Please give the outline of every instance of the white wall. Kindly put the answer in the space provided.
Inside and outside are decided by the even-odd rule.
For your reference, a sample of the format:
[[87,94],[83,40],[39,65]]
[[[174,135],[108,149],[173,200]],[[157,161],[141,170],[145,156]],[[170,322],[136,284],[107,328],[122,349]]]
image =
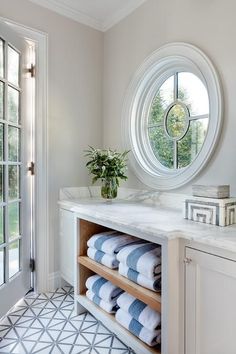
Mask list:
[[57,271],[59,267],[58,250],[58,209],[57,204],[59,188],[69,186],[87,185],[88,180],[83,151],[88,144],[100,146],[102,133],[101,126],[102,79],[103,43],[103,34],[97,31],[66,18],[48,10],[37,6],[26,0],[0,0],[0,16],[48,33],[49,39],[49,130],[49,197],[50,263],[50,272]]
[[[232,195],[236,195],[236,161],[235,157],[236,143],[236,101],[235,97],[236,89],[236,48],[235,44],[236,28],[235,22],[236,4],[235,0],[224,2],[220,0],[146,0],[148,1],[127,18],[105,33],[104,40],[104,86],[103,109],[103,146],[122,150],[121,112],[126,89],[134,73],[148,55],[161,46],[169,42],[178,41],[188,42],[197,46],[209,56],[218,70],[222,81],[225,99],[225,105],[224,124],[220,142],[212,159],[208,165],[193,182],[207,184],[231,184]],[[130,171],[128,181],[125,185],[132,187],[144,187]],[[191,193],[191,184],[183,188],[175,191]]]

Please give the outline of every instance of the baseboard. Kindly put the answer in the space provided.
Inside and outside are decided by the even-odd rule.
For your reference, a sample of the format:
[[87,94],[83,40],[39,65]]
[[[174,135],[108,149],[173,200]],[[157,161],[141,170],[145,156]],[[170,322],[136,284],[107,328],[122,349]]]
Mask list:
[[60,271],[56,271],[58,272],[53,272],[49,274],[48,279],[48,285],[49,291],[52,291],[62,286],[61,277]]

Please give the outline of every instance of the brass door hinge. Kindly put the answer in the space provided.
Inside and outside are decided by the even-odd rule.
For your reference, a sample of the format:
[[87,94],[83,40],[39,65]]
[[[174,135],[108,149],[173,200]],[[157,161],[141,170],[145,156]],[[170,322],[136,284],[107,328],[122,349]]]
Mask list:
[[27,69],[27,72],[30,73],[31,78],[34,78],[35,76],[35,65],[33,64],[31,64],[30,68]]
[[33,162],[31,162],[29,168],[28,166],[28,170],[32,176],[35,175],[35,163]]
[[30,260],[30,268],[31,272],[34,272],[35,270],[35,261],[32,257]]

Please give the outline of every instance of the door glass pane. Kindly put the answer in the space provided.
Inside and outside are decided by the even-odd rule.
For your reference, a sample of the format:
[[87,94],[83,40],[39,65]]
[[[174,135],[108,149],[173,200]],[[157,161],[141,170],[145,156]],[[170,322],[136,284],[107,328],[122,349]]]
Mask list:
[[4,241],[4,214],[2,206],[0,209],[0,243],[1,245]]
[[4,126],[1,122],[0,124],[0,161],[3,161],[4,159]]
[[4,83],[0,81],[0,119],[4,119]]
[[19,203],[10,203],[8,207],[9,226],[9,238],[12,239],[19,235],[20,233],[20,222],[19,220],[20,216],[19,207]]
[[1,286],[4,282],[4,260],[5,248],[1,248],[3,249],[0,249],[0,284]]
[[19,254],[19,240],[17,240],[9,245],[9,278],[10,278],[14,275],[19,271],[19,263],[20,259]]
[[8,117],[9,121],[10,121],[17,124],[19,121],[19,92],[15,89],[9,86],[8,87]]
[[9,161],[16,162],[18,162],[20,157],[19,154],[19,129],[11,126],[9,126],[8,129],[8,157]]
[[0,77],[3,77],[4,73],[4,43],[2,39],[0,39]]
[[3,202],[4,194],[4,183],[3,185],[4,181],[4,166],[2,165],[0,165],[0,202]]
[[20,57],[18,52],[12,48],[13,47],[8,46],[8,81],[18,86],[19,84],[19,63]]
[[19,166],[9,166],[9,175],[8,173],[9,179],[9,200],[18,199],[19,197]]

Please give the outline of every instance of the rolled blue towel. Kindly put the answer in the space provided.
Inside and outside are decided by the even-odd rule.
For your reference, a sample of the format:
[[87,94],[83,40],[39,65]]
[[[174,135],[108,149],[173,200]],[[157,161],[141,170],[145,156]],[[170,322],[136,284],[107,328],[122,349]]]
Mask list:
[[143,302],[137,299],[131,295],[126,292],[123,292],[117,299],[117,305],[123,310],[128,313],[136,320],[140,323],[146,328],[152,331],[156,329],[159,325],[160,327],[161,319],[161,314],[153,309],[149,306]]
[[118,322],[124,327],[141,340],[150,346],[154,346],[161,343],[161,330],[156,330],[152,331],[146,328],[132,317],[132,316],[120,308],[116,313],[115,317]]
[[159,273],[158,268],[161,263],[161,246],[154,243],[147,242],[149,243],[128,245],[120,250],[117,256],[117,259],[128,267],[145,276],[151,279]]
[[123,291],[123,290],[118,287],[114,285],[109,281],[102,277],[98,275],[93,275],[87,279],[85,285],[87,289],[92,291],[92,292],[98,296],[103,300],[107,302],[109,302],[116,299]]
[[108,232],[104,232],[97,234],[93,235],[87,242],[87,246],[101,251],[107,254],[112,255],[116,254],[122,247],[135,242],[140,241],[140,240],[135,237],[116,231],[106,231]]
[[87,253],[88,257],[96,261],[97,262],[102,264],[112,269],[114,269],[118,268],[119,262],[114,254],[113,256],[112,256],[101,251],[95,249],[95,248],[90,247],[87,249]]
[[107,312],[110,313],[114,313],[118,310],[118,306],[117,305],[116,300],[106,301],[102,300],[100,297],[95,294],[90,290],[87,290],[86,295],[87,297],[97,305]]
[[161,273],[160,273],[154,277],[153,278],[153,279],[148,278],[142,274],[133,270],[122,263],[120,263],[119,266],[119,273],[123,276],[140,285],[151,290],[159,292],[160,290],[161,292]]

